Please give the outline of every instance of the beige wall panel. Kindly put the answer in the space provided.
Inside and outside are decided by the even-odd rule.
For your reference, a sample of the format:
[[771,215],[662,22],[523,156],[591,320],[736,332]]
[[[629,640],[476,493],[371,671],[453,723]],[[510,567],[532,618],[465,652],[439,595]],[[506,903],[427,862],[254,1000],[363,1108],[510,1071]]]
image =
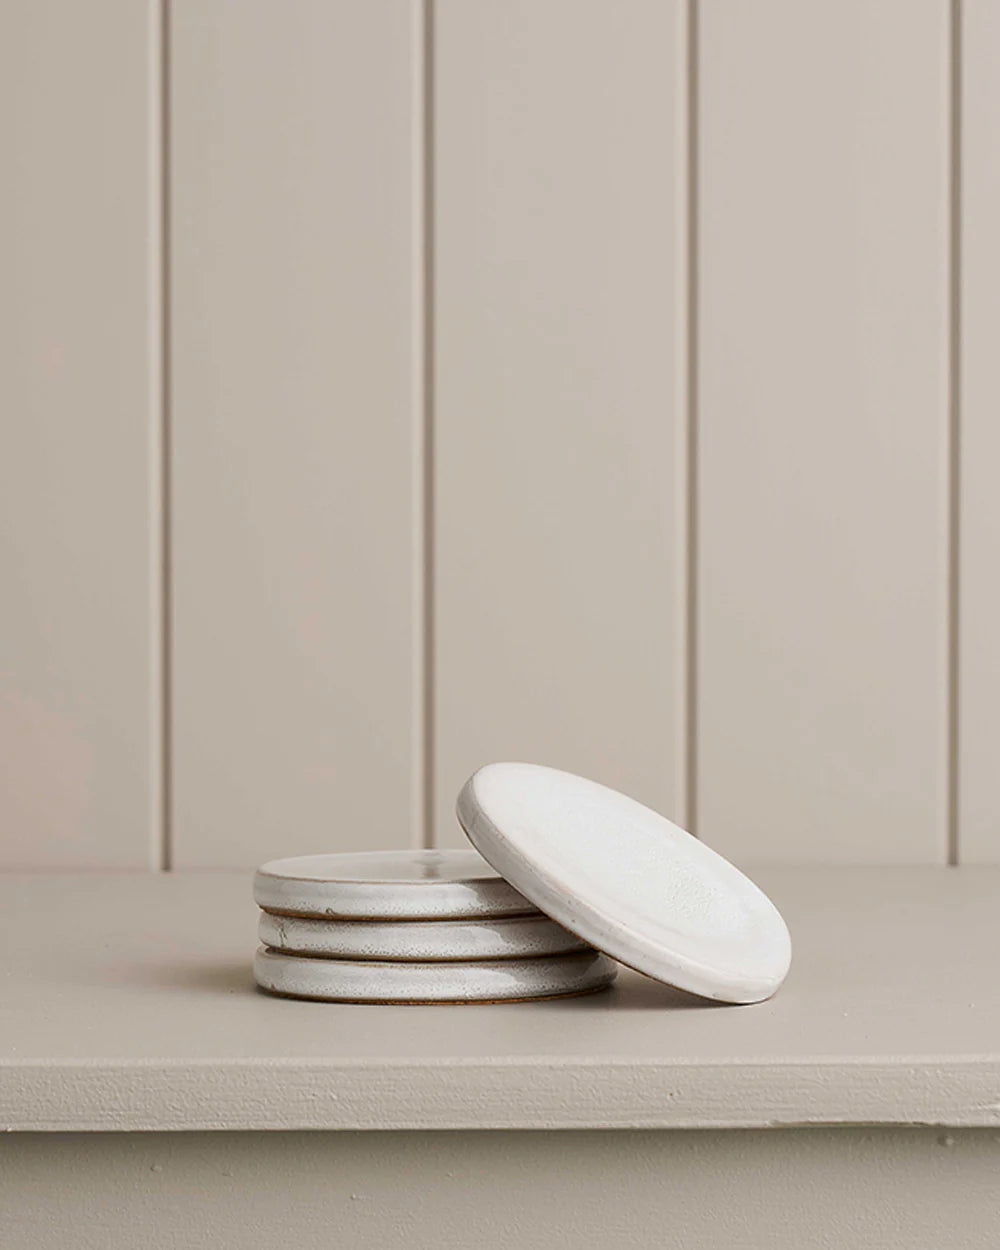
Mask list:
[[1000,1145],[993,1130],[965,1130],[946,1135],[935,1128],[872,1128],[691,1132],[5,1134],[0,1142],[0,1226],[5,1250],[176,1250],[240,1250],[244,1247],[294,1246],[296,1250],[471,1250],[550,1247],[597,1250],[619,1247],[682,1247],[686,1250],[938,1250],[942,1247],[991,1250],[996,1246]]
[[995,0],[970,0],[962,8],[962,74],[961,245],[962,249],[960,479],[959,731],[958,851],[962,862],[1000,861],[1000,349],[1000,53],[1000,4]]
[[175,0],[171,38],[173,565],[173,844],[177,865],[250,864],[269,856],[327,849],[405,845],[417,838],[416,509],[419,456],[416,217],[419,148],[415,119],[420,35],[415,6],[400,0],[245,0]]
[[136,0],[6,0],[0,14],[0,399],[0,867],[148,867],[159,860],[159,556],[158,29],[155,4]]
[[455,794],[468,772],[491,759],[529,759],[589,774],[678,816],[682,802],[683,446],[684,410],[682,357],[685,49],[682,4],[648,0],[440,0],[435,6],[435,588],[436,834],[443,843],[461,839],[452,814]]
[[942,862],[947,848],[948,270],[949,5],[943,0],[767,0],[738,5],[709,0],[700,13],[699,122],[698,742],[697,826],[700,836],[738,859]]

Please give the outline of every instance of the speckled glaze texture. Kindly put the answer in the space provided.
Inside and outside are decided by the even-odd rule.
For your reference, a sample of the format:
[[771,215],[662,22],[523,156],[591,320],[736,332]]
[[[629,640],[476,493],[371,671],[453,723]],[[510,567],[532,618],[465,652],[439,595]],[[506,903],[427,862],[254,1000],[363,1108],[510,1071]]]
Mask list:
[[530,958],[590,949],[577,937],[543,915],[478,920],[378,921],[318,919],[282,916],[261,912],[257,933],[263,945],[286,952],[334,958],[409,961],[495,960],[505,958]]
[[762,891],[725,859],[662,816],[614,790],[569,773],[533,764],[503,763],[484,766],[468,780],[457,799],[458,818],[473,844],[511,884],[553,919],[619,961],[668,984],[721,1002],[748,1003],[764,1000],[776,991],[787,973],[791,956],[790,936],[781,915]]
[[520,894],[473,849],[427,850],[405,850],[312,855],[272,861],[259,867],[254,878],[254,899],[263,910],[285,915],[324,918],[390,920],[455,919],[536,914],[537,908]]
[[533,959],[466,962],[400,962],[356,961],[295,956],[261,947],[254,958],[254,976],[259,987],[282,996],[331,1001],[385,1003],[501,1002],[574,995],[601,989],[613,983],[617,969],[612,961],[596,952]]

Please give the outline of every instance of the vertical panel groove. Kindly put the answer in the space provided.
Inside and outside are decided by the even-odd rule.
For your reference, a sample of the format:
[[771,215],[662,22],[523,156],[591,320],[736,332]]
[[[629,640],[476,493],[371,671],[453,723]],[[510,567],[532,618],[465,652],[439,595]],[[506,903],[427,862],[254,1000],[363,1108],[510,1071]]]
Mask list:
[[682,463],[685,478],[684,547],[685,640],[683,651],[685,660],[683,713],[684,717],[684,820],[686,829],[695,835],[697,826],[697,658],[697,581],[698,495],[697,488],[698,412],[697,403],[698,333],[698,0],[688,0],[685,62],[686,82],[686,138],[685,270],[684,331],[686,337],[685,374],[686,447]]
[[947,811],[947,863],[953,866],[959,863],[959,633],[960,482],[961,322],[961,89],[961,0],[951,0],[950,55],[950,85],[949,324],[948,468],[948,604]]
[[995,573],[1000,559],[1000,497],[996,485],[996,467],[1000,460],[1000,361],[996,349],[996,329],[1000,321],[1000,249],[996,226],[1000,211],[1000,151],[995,140],[1000,122],[1000,6],[991,0],[953,4],[954,101],[953,298],[955,361],[955,420],[953,428],[956,580],[954,632],[957,673],[955,758],[957,773],[955,856],[963,864],[996,864],[1000,858],[997,763],[1000,753],[1000,662],[996,643],[1000,633],[1000,584]]
[[160,625],[159,672],[160,711],[159,718],[160,757],[159,764],[159,866],[162,872],[172,869],[171,786],[172,708],[171,691],[171,481],[170,396],[171,392],[170,313],[170,89],[170,0],[159,0],[159,82],[158,86],[159,130],[156,154],[159,180],[159,224],[158,271],[160,324],[157,351],[159,362],[159,550],[156,557],[159,570],[159,617]]
[[420,843],[425,847],[434,846],[434,673],[434,569],[434,193],[434,0],[420,0],[420,31],[416,50],[420,61],[417,77],[418,106],[414,111],[420,131],[416,165],[421,184],[415,198],[418,234],[416,243],[419,278],[417,332],[421,337],[417,358],[420,371],[418,417],[421,426],[416,442],[418,460],[417,519],[418,619],[421,637],[416,650],[419,686],[415,703],[419,722],[415,735],[418,762],[414,772],[420,787],[418,819]]

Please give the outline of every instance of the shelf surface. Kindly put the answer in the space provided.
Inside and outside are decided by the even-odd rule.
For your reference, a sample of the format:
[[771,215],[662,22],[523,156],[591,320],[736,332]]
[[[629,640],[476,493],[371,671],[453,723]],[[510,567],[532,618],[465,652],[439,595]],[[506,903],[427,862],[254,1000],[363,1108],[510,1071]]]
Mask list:
[[994,956],[1000,944],[1000,868],[778,868],[752,873],[784,912],[793,937],[793,967],[784,987],[771,1002],[735,1008],[699,1001],[625,970],[611,991],[563,1001],[452,1007],[401,1007],[308,1003],[269,997],[254,989],[250,969],[257,922],[249,873],[0,875],[0,1129],[77,1130],[746,1127],[866,1123],[1000,1126],[1000,1005]]

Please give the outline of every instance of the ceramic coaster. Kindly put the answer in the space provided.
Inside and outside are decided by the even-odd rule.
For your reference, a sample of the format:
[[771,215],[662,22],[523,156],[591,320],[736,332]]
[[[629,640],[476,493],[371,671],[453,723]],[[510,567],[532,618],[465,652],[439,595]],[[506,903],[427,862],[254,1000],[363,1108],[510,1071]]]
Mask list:
[[495,960],[505,958],[531,958],[591,949],[577,937],[543,915],[477,920],[390,921],[336,920],[281,916],[261,912],[257,934],[264,945],[280,951],[333,958],[411,961]]
[[595,947],[647,975],[707,998],[747,1004],[770,997],[783,981],[791,959],[790,938],[783,919],[765,894],[725,859],[662,816],[618,792],[569,773],[531,764],[502,763],[485,766],[471,777],[458,796],[458,818],[472,842],[500,873],[543,911]]
[[575,995],[603,988],[613,981],[617,971],[611,960],[596,952],[541,958],[471,962],[404,962],[358,961],[295,956],[261,947],[255,955],[254,974],[258,985],[271,992],[292,997],[334,1001],[400,1003],[465,1002],[499,1002]]
[[487,917],[537,913],[537,908],[505,881],[476,851],[470,850],[404,850],[312,855],[273,861],[262,866],[254,877],[254,899],[264,910],[281,914],[327,918],[403,920]]

